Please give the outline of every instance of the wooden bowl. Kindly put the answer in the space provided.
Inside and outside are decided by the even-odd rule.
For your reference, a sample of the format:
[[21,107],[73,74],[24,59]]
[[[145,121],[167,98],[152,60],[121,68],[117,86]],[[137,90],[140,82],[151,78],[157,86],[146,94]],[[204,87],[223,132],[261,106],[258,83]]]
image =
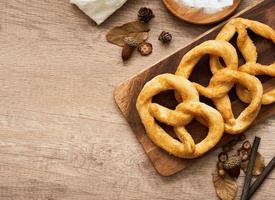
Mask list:
[[180,3],[176,0],[163,0],[163,2],[168,9],[170,11],[176,16],[181,19],[188,22],[196,24],[210,24],[218,22],[222,20],[230,15],[236,10],[239,5],[240,4],[241,0],[234,0],[232,6],[226,7],[221,11],[214,13],[207,13],[203,11],[203,9],[194,8],[186,6]]

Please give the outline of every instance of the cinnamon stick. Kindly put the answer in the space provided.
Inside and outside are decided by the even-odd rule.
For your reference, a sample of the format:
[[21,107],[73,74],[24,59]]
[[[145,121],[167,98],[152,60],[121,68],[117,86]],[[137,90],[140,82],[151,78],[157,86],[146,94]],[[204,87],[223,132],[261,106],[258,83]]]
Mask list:
[[259,137],[255,137],[251,151],[251,153],[247,168],[244,184],[241,197],[241,200],[247,200],[248,198],[249,190],[253,174],[252,176],[252,174],[256,158],[256,155],[260,142],[261,139]]

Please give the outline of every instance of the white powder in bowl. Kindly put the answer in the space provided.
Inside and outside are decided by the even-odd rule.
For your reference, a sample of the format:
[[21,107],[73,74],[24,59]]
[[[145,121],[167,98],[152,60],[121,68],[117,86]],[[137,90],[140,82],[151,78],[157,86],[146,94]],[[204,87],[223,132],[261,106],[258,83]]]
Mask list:
[[233,5],[233,0],[176,0],[179,2],[187,6],[197,8],[202,9],[207,13],[213,13],[221,11],[226,7]]

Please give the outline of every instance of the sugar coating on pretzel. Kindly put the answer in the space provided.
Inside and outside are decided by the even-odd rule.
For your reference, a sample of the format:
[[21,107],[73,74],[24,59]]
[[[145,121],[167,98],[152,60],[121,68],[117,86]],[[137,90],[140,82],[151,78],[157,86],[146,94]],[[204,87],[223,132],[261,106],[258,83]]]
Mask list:
[[[237,40],[237,44],[238,48],[245,59],[246,60],[246,64],[238,70],[254,75],[268,75],[274,77],[275,63],[268,66],[257,63],[257,51],[255,45],[247,33],[247,29],[249,29],[258,35],[266,39],[271,40],[275,45],[275,31],[270,27],[262,23],[256,21],[240,18],[236,18],[229,21],[222,29],[215,39],[219,40],[230,41],[237,32],[238,35]],[[251,101],[251,96],[242,86],[237,86],[237,95],[243,102],[248,103]],[[210,61],[211,70],[213,73],[223,67],[219,60],[219,56],[211,56]],[[268,92],[263,95],[262,104],[265,105],[275,102],[275,89]]]
[[[137,99],[136,107],[147,134],[152,141],[158,146],[175,156],[189,159],[198,157],[204,154],[216,145],[223,135],[224,127],[223,119],[219,112],[213,108],[203,103],[199,103],[199,97],[198,93],[190,81],[182,77],[170,74],[163,74],[158,76],[157,76],[145,84]],[[209,130],[208,134],[204,140],[197,144],[196,145],[191,135],[187,131],[184,126],[185,126],[191,121],[194,116],[202,117],[207,123],[208,121]],[[173,89],[177,91],[183,100],[183,102],[178,105],[175,110],[171,110],[160,105],[152,102],[152,98],[157,94],[166,90],[170,90]],[[173,125],[175,133],[179,140],[176,139],[171,136],[163,129],[159,126],[156,120],[166,124]]]

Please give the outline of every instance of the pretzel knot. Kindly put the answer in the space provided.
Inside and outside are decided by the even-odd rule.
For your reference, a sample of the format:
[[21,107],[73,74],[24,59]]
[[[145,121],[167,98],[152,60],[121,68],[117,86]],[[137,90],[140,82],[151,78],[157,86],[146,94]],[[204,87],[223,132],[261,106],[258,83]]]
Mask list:
[[[273,77],[275,77],[275,63],[272,64],[268,66],[267,65],[263,65],[256,63],[247,63],[245,64],[239,68],[239,71],[245,72],[255,76],[258,75],[267,75]],[[236,87],[236,91],[238,96],[242,101],[246,103],[250,103],[252,99],[252,97],[248,90],[247,90],[241,86],[238,85],[238,87]],[[271,104],[275,102],[275,89],[273,89],[263,94],[262,103],[263,105],[267,105]]]
[[[199,94],[211,99],[217,109],[221,114],[225,121],[225,132],[232,134],[238,134],[244,132],[254,120],[260,110],[263,90],[261,82],[255,77],[243,72],[237,71],[238,63],[238,59],[236,51],[232,45],[226,41],[210,40],[199,45],[190,51],[183,57],[179,66],[176,72],[176,75],[185,77],[187,80],[191,74],[194,67],[203,55],[208,54],[223,58],[226,66],[225,69],[213,70],[213,76],[211,79],[208,87],[204,87],[196,83],[193,83],[199,93]],[[248,107],[241,113],[236,120],[232,111],[231,104],[228,94],[236,82],[248,89],[251,94],[253,99]]]
[[[275,31],[270,27],[266,25],[259,22],[241,18],[231,19],[231,21],[225,25],[216,38],[218,40],[230,41],[236,33],[238,34],[237,41],[237,45],[246,62],[247,63],[239,68],[240,71],[248,73],[252,75],[266,75],[270,76],[275,77],[275,63],[268,65],[262,65],[257,62],[257,51],[255,45],[247,33],[247,29],[250,29],[251,31],[264,38],[270,40],[275,44]],[[237,86],[237,95],[242,101],[246,103],[250,103],[252,98],[250,93],[244,88],[238,85]],[[262,103],[264,105],[270,104],[275,102],[275,89],[263,94]],[[218,56],[211,56],[210,60],[211,70],[213,73],[220,69],[224,68],[223,67],[219,60]]]
[[[219,112],[213,108],[203,103],[199,102],[199,96],[197,91],[190,81],[182,77],[171,74],[163,74],[158,76],[157,76],[145,84],[137,99],[136,106],[142,122],[150,139],[158,146],[175,156],[189,159],[198,157],[204,154],[216,145],[220,140],[223,134],[224,128],[224,124],[223,119]],[[209,128],[208,134],[204,140],[197,144],[196,145],[192,137],[184,127],[192,120],[194,116],[201,118],[208,124]],[[159,93],[170,89],[173,89],[177,91],[183,101],[177,106],[175,110],[171,110],[156,103],[152,103],[152,98]],[[165,130],[158,125],[157,121],[173,126],[176,135],[178,140],[169,135]]]
[[[228,69],[222,69],[213,75],[213,76],[207,88],[195,83],[194,84],[199,93],[204,96],[208,98],[212,99],[216,107],[220,112],[224,118],[225,122],[225,131],[231,134],[237,134],[241,133],[249,127],[256,118],[261,107],[261,103],[263,94],[263,90],[261,82],[254,76],[250,75],[246,73]],[[236,83],[241,85],[246,88],[251,93],[252,99],[248,107],[244,109],[236,120],[232,111],[230,100],[227,95],[227,94],[232,88],[230,84]]]

